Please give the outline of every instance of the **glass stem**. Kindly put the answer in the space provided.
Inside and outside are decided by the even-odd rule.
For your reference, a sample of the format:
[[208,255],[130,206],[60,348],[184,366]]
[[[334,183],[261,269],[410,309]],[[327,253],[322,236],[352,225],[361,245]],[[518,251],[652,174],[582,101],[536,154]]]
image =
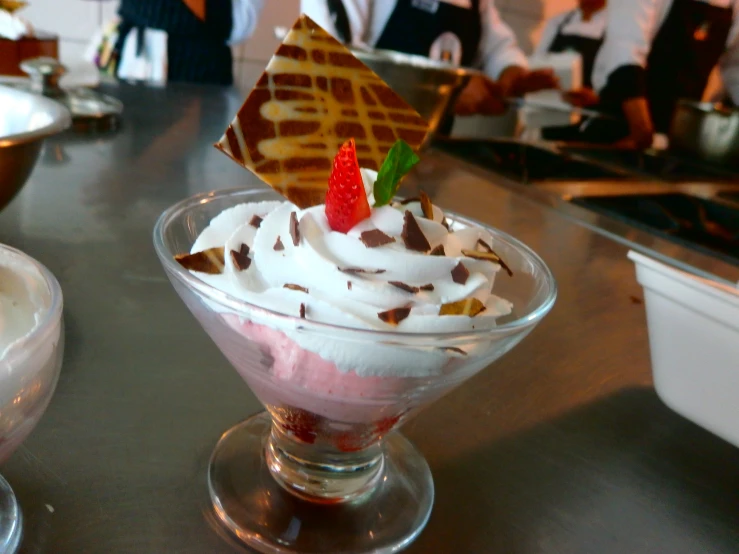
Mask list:
[[331,448],[305,444],[295,439],[273,423],[270,435],[265,446],[265,458],[271,474],[282,487],[294,495],[312,502],[331,504],[354,500],[370,493],[379,482],[384,472],[384,462],[381,444],[377,443],[358,451],[344,452]]

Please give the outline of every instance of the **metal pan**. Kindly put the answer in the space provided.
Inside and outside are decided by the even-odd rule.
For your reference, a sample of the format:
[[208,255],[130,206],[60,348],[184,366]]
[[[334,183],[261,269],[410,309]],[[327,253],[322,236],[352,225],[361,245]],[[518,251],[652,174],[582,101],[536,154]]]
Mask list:
[[687,155],[700,160],[714,164],[735,168],[739,167],[739,109],[727,107],[717,104],[680,100],[673,115],[669,135],[670,149],[677,153]]

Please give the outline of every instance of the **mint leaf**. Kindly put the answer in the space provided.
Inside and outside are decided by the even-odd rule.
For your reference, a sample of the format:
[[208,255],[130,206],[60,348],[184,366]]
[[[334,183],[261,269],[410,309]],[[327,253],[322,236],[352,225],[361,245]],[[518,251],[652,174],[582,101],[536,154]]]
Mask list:
[[398,140],[391,148],[378,173],[378,177],[374,184],[373,191],[375,203],[374,206],[377,207],[389,204],[399,188],[402,179],[420,160],[411,147],[404,140]]

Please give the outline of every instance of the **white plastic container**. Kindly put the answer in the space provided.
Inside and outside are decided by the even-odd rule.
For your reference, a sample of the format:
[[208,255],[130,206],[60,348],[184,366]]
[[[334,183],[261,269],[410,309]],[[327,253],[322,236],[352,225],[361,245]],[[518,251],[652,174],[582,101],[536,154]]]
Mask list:
[[559,80],[560,88],[555,90],[545,90],[525,95],[525,99],[529,106],[522,111],[523,123],[527,129],[554,126],[564,126],[578,123],[581,118],[576,112],[572,111],[572,106],[563,100],[562,91],[576,90],[582,88],[582,57],[579,53],[571,52],[564,52],[560,53],[550,53],[531,56],[529,60],[530,69],[552,69]]
[[628,257],[636,264],[636,276],[644,291],[654,382],[658,395],[674,411],[739,447],[739,290],[680,270],[630,250]]

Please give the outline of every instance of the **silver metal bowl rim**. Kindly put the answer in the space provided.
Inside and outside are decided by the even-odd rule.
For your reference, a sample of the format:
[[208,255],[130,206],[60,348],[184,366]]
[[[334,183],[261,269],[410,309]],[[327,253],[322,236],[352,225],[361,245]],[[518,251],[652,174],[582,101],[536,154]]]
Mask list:
[[51,301],[40,322],[30,335],[25,339],[27,343],[26,348],[15,354],[11,353],[3,362],[11,361],[15,357],[21,355],[30,346],[37,344],[39,340],[43,340],[49,333],[51,328],[61,320],[63,311],[63,295],[61,286],[52,272],[44,265],[34,258],[19,249],[0,243],[0,252],[4,251],[21,257],[38,270],[49,290],[50,297]]
[[5,90],[9,91],[14,95],[24,96],[39,107],[50,113],[52,120],[49,124],[34,130],[5,136],[0,136],[0,147],[7,147],[36,141],[63,132],[71,126],[72,120],[69,110],[61,104],[37,94],[32,93],[19,90],[15,88],[0,85],[0,90]]
[[714,114],[729,117],[739,113],[739,109],[721,106],[720,104],[708,102],[702,102],[685,99],[682,99],[677,102],[679,107],[690,109],[704,113],[709,114],[713,113]]
[[349,50],[358,58],[362,61],[367,60],[377,61],[381,62],[386,61],[402,66],[412,67],[420,69],[437,71],[445,73],[454,74],[461,77],[466,76],[472,76],[482,74],[479,70],[472,68],[457,66],[423,56],[408,54],[392,50],[374,49],[368,49],[356,47],[350,47]]

